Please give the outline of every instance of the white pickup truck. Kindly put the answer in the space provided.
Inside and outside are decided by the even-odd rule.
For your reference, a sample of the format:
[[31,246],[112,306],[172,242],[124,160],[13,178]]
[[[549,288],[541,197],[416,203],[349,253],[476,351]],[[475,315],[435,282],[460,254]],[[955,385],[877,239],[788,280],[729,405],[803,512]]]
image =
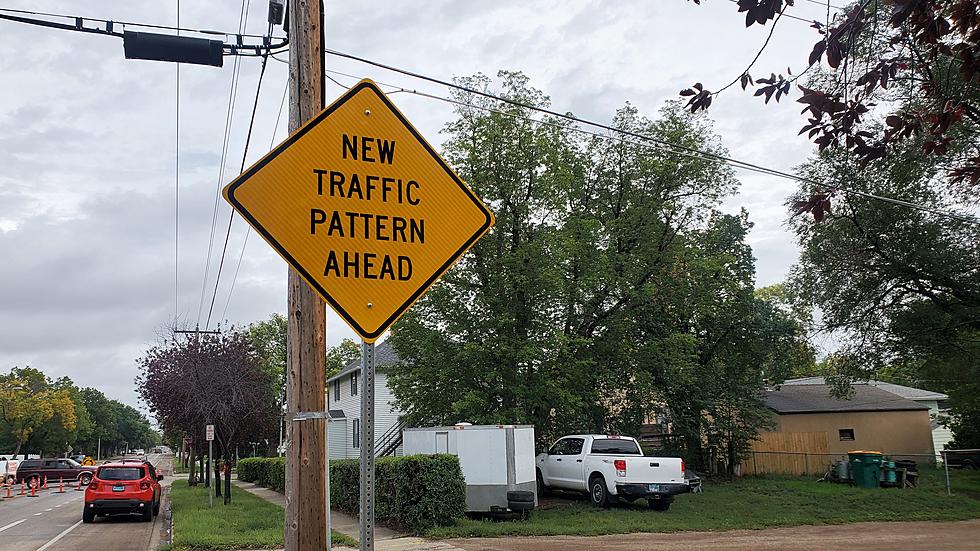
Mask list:
[[669,509],[675,495],[690,491],[685,475],[683,459],[670,457],[644,457],[638,443],[634,438],[611,435],[570,435],[557,440],[546,453],[536,457],[538,496],[546,495],[553,489],[588,492],[594,505],[607,508],[620,498],[630,501],[646,499],[651,509],[662,511]]

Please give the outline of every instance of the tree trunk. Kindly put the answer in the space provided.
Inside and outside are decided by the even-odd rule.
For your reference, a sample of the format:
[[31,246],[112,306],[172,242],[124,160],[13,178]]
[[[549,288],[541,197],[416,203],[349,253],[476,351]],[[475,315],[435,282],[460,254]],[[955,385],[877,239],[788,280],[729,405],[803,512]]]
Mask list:
[[224,471],[224,482],[225,486],[224,503],[225,505],[229,505],[231,502],[231,461],[229,457],[224,463],[223,469]]
[[196,481],[195,474],[196,463],[194,453],[194,447],[190,446],[188,452],[189,458],[188,463],[189,471],[188,480],[188,484],[192,486],[196,485]]
[[200,474],[201,482],[203,482],[205,478],[207,470],[206,459],[205,453],[202,451],[199,455],[199,470]]
[[221,478],[220,467],[219,465],[220,461],[214,461],[213,469],[214,475],[214,493],[215,497],[222,497],[221,486]]

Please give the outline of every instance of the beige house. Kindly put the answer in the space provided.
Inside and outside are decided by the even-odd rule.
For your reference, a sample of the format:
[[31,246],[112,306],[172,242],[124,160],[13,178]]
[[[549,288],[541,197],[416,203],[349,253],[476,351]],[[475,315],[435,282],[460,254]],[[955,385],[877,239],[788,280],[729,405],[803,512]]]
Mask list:
[[764,399],[766,406],[775,413],[776,427],[774,431],[784,437],[805,433],[811,438],[825,434],[825,450],[813,449],[808,451],[843,455],[852,450],[877,450],[896,457],[908,456],[922,462],[930,460],[934,452],[929,407],[870,385],[853,385],[853,395],[848,399],[833,398],[829,385],[789,385],[767,392]]

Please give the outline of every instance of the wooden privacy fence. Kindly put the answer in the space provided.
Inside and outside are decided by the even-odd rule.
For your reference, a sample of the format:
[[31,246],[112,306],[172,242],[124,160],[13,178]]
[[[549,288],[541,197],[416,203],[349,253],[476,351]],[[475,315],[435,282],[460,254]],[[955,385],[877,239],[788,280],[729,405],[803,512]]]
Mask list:
[[841,454],[828,454],[828,437],[826,431],[818,432],[775,432],[760,433],[758,440],[754,441],[750,457],[741,464],[741,474],[781,474],[804,475],[826,472],[833,462],[841,459]]
[[[754,442],[749,457],[740,464],[739,475],[774,474],[803,475],[821,475],[827,472],[835,462],[848,459],[848,454],[840,452],[828,452],[827,432],[791,432],[789,433],[760,433],[760,439]],[[935,454],[919,454],[897,453],[886,450],[877,450],[894,459],[912,459],[921,464],[936,464]]]

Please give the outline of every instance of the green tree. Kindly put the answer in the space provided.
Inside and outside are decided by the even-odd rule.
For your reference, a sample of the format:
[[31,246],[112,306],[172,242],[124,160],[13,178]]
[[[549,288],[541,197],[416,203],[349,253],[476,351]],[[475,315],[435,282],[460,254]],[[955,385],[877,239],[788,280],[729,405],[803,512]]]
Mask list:
[[326,378],[329,378],[338,373],[349,364],[360,358],[360,347],[356,342],[348,338],[344,338],[336,346],[328,347],[326,363]]
[[67,451],[71,431],[75,431],[77,419],[70,389],[66,385],[66,380],[61,379],[55,384],[39,370],[32,368],[15,368],[5,375],[0,375],[0,418],[4,432],[15,447],[14,453],[20,453],[22,448],[29,448],[33,453],[46,451],[60,453]]
[[[541,448],[561,434],[586,431],[635,433],[646,421],[663,420],[682,436],[692,457],[706,465],[712,452],[735,458],[768,419],[758,396],[765,383],[780,380],[800,356],[801,329],[785,311],[754,295],[754,261],[745,239],[749,226],[746,215],[720,215],[716,207],[737,185],[732,173],[721,165],[628,141],[585,136],[563,119],[533,120],[528,110],[461,93],[456,98],[465,104],[446,128],[445,156],[495,212],[498,223],[397,325],[391,339],[404,362],[388,376],[399,402],[414,422],[534,423]],[[625,131],[655,136],[698,149],[724,153],[706,118],[688,114],[672,103],[654,120],[646,119],[630,104],[616,112],[614,125]],[[547,106],[548,100],[519,73],[501,72],[502,95],[519,103]],[[477,90],[493,87],[492,80],[479,75],[462,81]]]

